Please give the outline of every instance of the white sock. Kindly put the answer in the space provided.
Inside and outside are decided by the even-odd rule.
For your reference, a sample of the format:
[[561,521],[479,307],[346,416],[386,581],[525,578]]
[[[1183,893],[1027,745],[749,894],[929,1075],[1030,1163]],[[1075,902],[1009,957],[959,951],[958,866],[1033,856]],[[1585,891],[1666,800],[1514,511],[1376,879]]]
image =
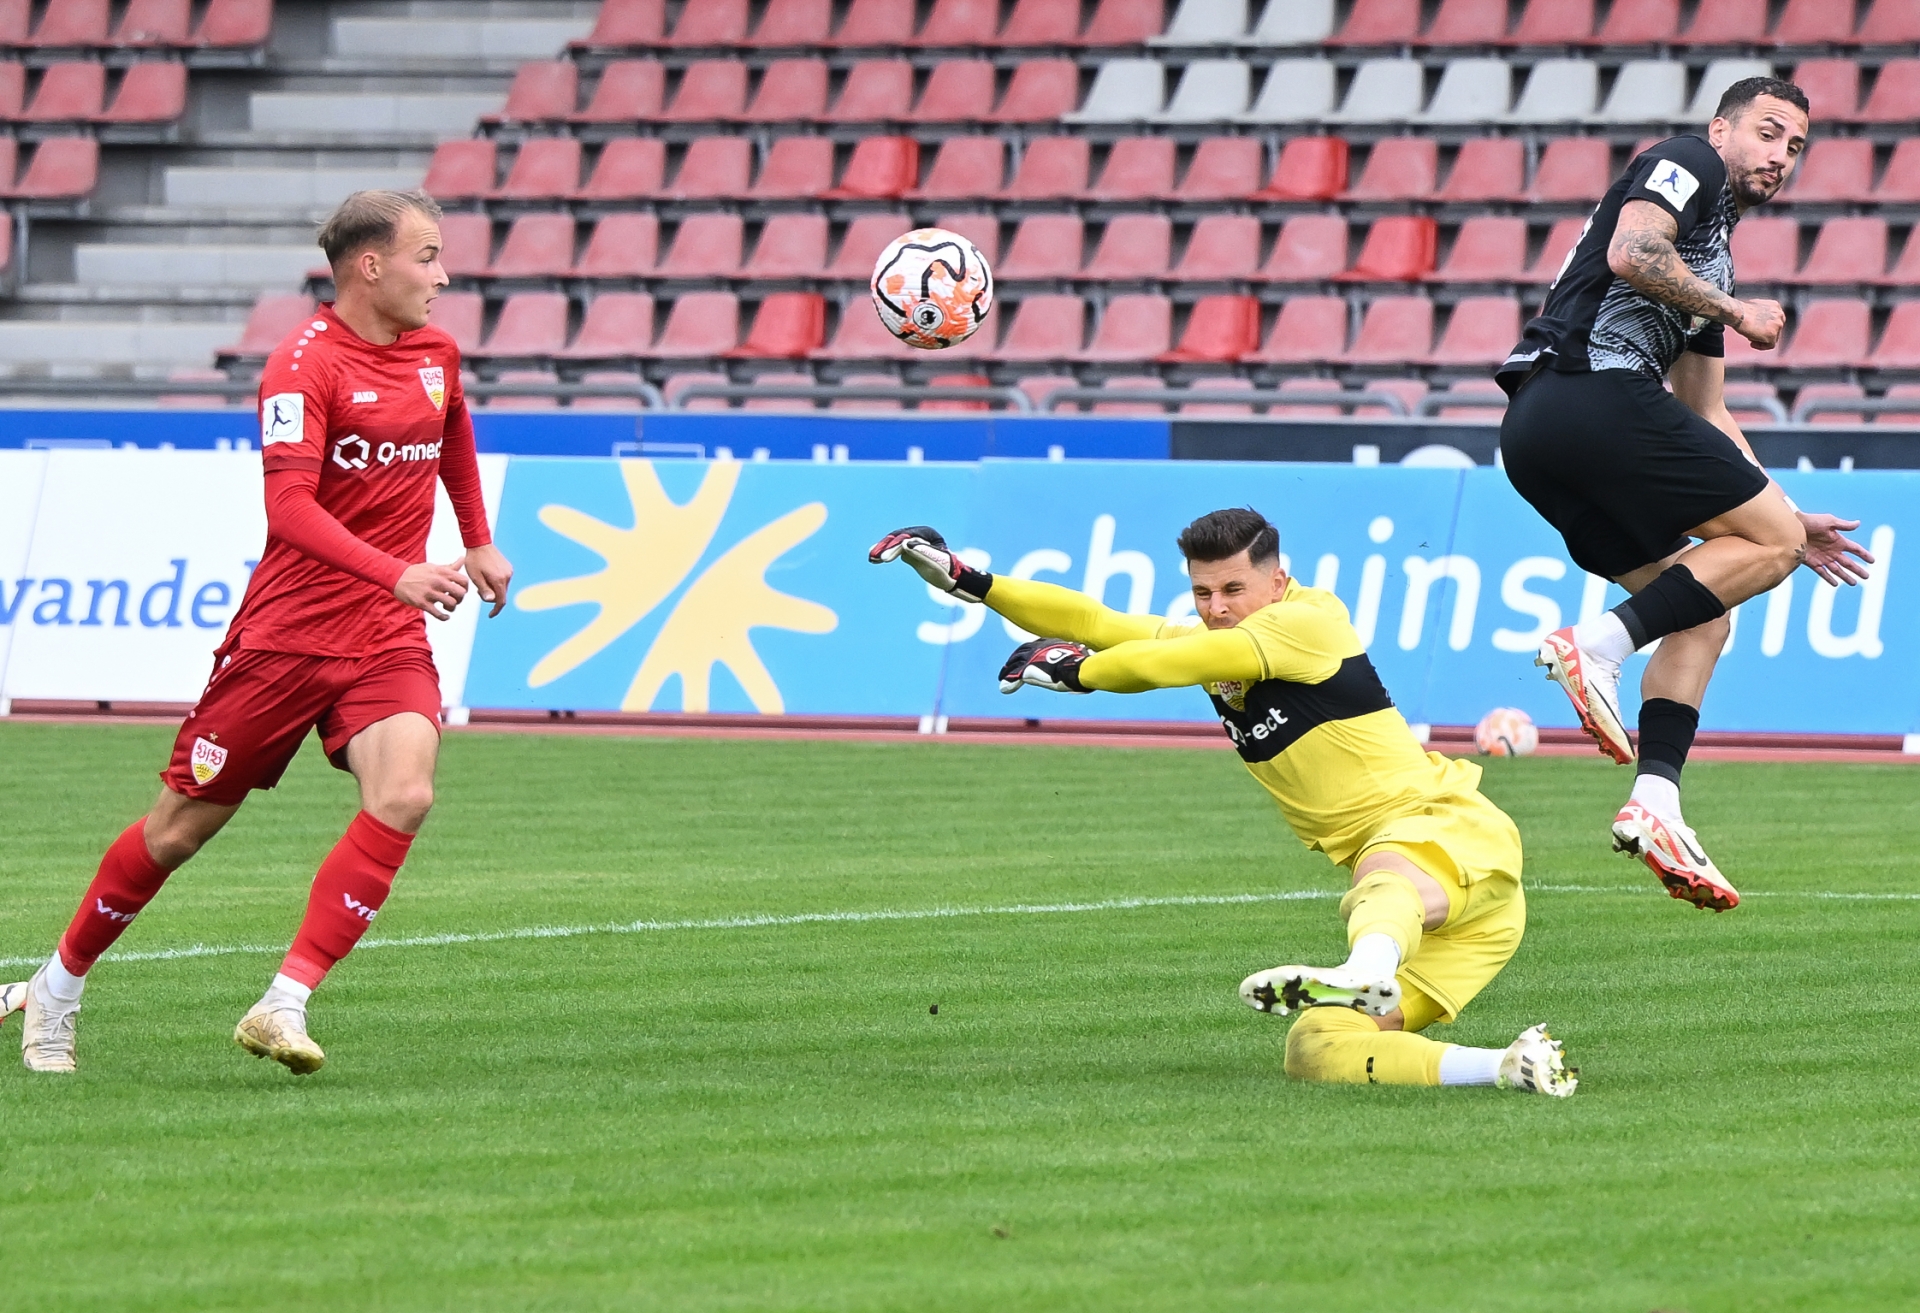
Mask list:
[[1505,1054],[1505,1049],[1481,1048],[1453,1045],[1442,1051],[1439,1068],[1440,1084],[1444,1086],[1491,1086],[1496,1084],[1501,1062]]
[[303,1012],[312,992],[311,988],[283,974],[276,973],[271,985],[261,999],[261,1003],[275,1009],[285,1009]]
[[55,1002],[69,1005],[79,1003],[85,983],[85,977],[75,975],[66,968],[57,950],[43,969],[42,979],[49,997]]
[[1371,933],[1360,936],[1352,945],[1344,969],[1365,980],[1384,980],[1394,977],[1400,962],[1400,951],[1397,942],[1389,935],[1382,933]]
[[1680,820],[1682,816],[1678,784],[1661,776],[1643,773],[1636,777],[1630,797],[1631,802],[1637,803],[1666,820]]
[[1636,650],[1632,640],[1622,621],[1609,610],[1593,618],[1575,625],[1573,629],[1574,640],[1584,651],[1601,660],[1619,665]]

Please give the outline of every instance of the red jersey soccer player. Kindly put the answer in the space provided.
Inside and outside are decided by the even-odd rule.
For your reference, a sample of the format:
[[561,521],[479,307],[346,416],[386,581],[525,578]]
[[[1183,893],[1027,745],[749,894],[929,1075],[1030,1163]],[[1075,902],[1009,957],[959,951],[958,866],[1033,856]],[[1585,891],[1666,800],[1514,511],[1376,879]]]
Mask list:
[[[202,696],[181,727],[155,808],[114,841],[54,955],[25,986],[8,986],[0,1005],[24,1007],[23,1061],[35,1072],[75,1070],[75,1021],[86,973],[181,865],[228,822],[250,790],[273,787],[309,731],[317,728],[329,760],[358,780],[362,808],[317,871],[304,920],[273,984],[235,1029],[240,1045],[304,1075],[326,1060],[305,1029],[305,1002],[330,968],[349,952],[379,910],[431,803],[441,694],[420,612],[445,620],[472,584],[499,615],[512,577],[509,563],[489,542],[471,423],[461,394],[459,352],[449,334],[429,325],[429,304],[448,281],[440,262],[439,208],[426,194],[372,191],[350,195],[318,235],[332,267],[338,296],[269,356],[259,387],[269,537]],[[437,477],[447,487],[468,551],[452,566],[423,563]]]

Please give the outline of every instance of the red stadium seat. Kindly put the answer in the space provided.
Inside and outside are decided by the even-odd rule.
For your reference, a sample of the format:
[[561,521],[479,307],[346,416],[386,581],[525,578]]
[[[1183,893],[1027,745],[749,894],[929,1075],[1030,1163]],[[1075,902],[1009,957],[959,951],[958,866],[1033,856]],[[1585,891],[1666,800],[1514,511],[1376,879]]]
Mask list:
[[994,67],[988,60],[952,59],[939,62],[931,72],[914,113],[915,119],[925,122],[970,121],[986,119],[990,115],[995,97]]
[[1153,294],[1127,294],[1110,298],[1101,317],[1092,342],[1074,357],[1084,362],[1115,362],[1151,359],[1169,351],[1172,346],[1172,303],[1167,297]]
[[1087,194],[1090,169],[1090,148],[1087,138],[1056,136],[1031,139],[1023,150],[1014,177],[1004,192],[1004,199],[1018,200],[1079,199]]
[[[658,116],[663,121],[678,122],[733,119],[741,117],[745,110],[748,70],[744,63],[729,59],[707,59],[693,62],[686,67],[679,87],[671,102]],[[696,12],[700,6],[689,6],[688,13]]]
[[1469,218],[1462,223],[1446,261],[1429,278],[1437,282],[1516,282],[1522,279],[1526,261],[1527,237],[1526,220],[1517,216],[1480,215]]
[[1519,302],[1507,296],[1466,297],[1455,305],[1447,325],[1430,358],[1432,363],[1439,366],[1495,365],[1506,358],[1520,337],[1522,318]]
[[1438,154],[1436,141],[1431,138],[1398,137],[1383,139],[1373,147],[1359,180],[1342,195],[1341,199],[1349,201],[1395,201],[1422,200],[1432,197],[1437,179]]
[[665,66],[656,60],[616,60],[605,67],[586,108],[571,115],[571,121],[578,123],[605,123],[628,122],[657,118],[663,109],[665,89]]
[[1078,101],[1078,67],[1072,59],[1024,59],[1016,68],[999,105],[989,114],[974,115],[996,123],[1037,123],[1057,121],[1076,108]]
[[1763,426],[1777,423],[1777,417],[1772,411],[1772,406],[1780,403],[1777,387],[1768,381],[1727,379],[1723,389],[1723,396],[1733,420],[1744,427],[1750,425]]
[[682,294],[673,304],[664,327],[650,354],[656,358],[683,359],[724,356],[738,344],[738,300],[732,293],[708,291]]
[[1334,40],[1335,44],[1360,45],[1406,45],[1418,41],[1421,12],[1420,0],[1356,0],[1345,23]]
[[1793,281],[1804,284],[1868,284],[1881,281],[1886,272],[1888,252],[1888,224],[1884,218],[1855,216],[1829,219],[1821,228],[1806,262]]
[[[1323,403],[1274,405],[1266,412],[1270,418],[1298,419],[1338,419],[1344,414],[1343,409],[1338,403]],[[1331,379],[1303,377],[1281,379],[1277,390],[1281,393],[1322,393],[1342,390],[1339,382]]]
[[0,46],[20,46],[26,44],[29,32],[30,0],[0,0]]
[[[843,307],[833,337],[824,346],[810,354],[812,359],[833,361],[848,360],[924,360],[925,353],[900,342],[879,321],[866,294],[862,290]],[[990,340],[994,325],[990,321],[969,340],[969,344],[984,338]]]
[[1736,277],[1741,284],[1790,282],[1799,265],[1798,224],[1794,219],[1777,217],[1750,217],[1736,226],[1732,235],[1731,249]]
[[728,354],[733,357],[803,359],[823,345],[825,325],[825,302],[818,293],[791,291],[770,294],[761,301],[746,340]]
[[1541,156],[1532,185],[1525,198],[1532,202],[1598,202],[1612,181],[1610,146],[1605,139],[1569,137],[1550,140]]
[[1171,363],[1231,362],[1258,349],[1260,305],[1253,296],[1221,294],[1201,297],[1193,306],[1177,346],[1158,358]]
[[913,66],[905,60],[862,60],[852,67],[837,99],[824,117],[828,122],[863,122],[904,121],[911,117]]
[[574,218],[568,213],[524,214],[513,221],[505,240],[489,271],[495,278],[557,278],[567,275],[574,267]]
[[[1771,36],[1773,43],[1781,45],[1843,45],[1852,43],[1855,24],[1855,5],[1853,0],[1788,0]],[[1805,88],[1796,76],[1795,83]],[[1816,116],[1821,115],[1816,103]]]
[[774,140],[751,193],[754,199],[804,199],[825,194],[832,186],[834,146],[830,138],[786,136]]
[[1794,71],[1792,81],[1804,91],[1809,100],[1812,120],[1817,123],[1848,122],[1857,118],[1860,98],[1860,68],[1853,59],[1809,59],[1801,61]]
[[1432,218],[1417,216],[1393,216],[1377,220],[1370,229],[1353,268],[1339,277],[1348,281],[1416,281],[1433,271],[1437,249],[1437,225]]
[[653,298],[645,293],[629,292],[603,292],[588,302],[580,328],[572,343],[553,354],[567,359],[625,359],[648,354],[653,338]]
[[505,103],[498,114],[485,116],[486,122],[535,122],[566,119],[575,113],[578,103],[578,66],[570,60],[522,62],[514,76]]
[[1294,137],[1284,143],[1271,181],[1249,199],[1256,200],[1331,200],[1346,188],[1348,173],[1349,148],[1345,139],[1337,137]]
[[[1261,242],[1261,227],[1258,219],[1252,215],[1210,214],[1200,218],[1195,224],[1183,255],[1171,275],[1174,279],[1197,280],[1243,280],[1255,277]],[[1340,263],[1344,267],[1344,234]]]
[[1873,123],[1909,123],[1920,117],[1920,58],[1898,58],[1884,63],[1859,115],[1862,121]]
[[1071,214],[1030,215],[1021,221],[1005,256],[999,261],[995,271],[1000,280],[1042,279],[1053,280],[1078,277],[1083,259],[1082,249],[1083,237],[1081,219]]
[[1524,143],[1516,138],[1474,138],[1463,143],[1447,181],[1437,197],[1444,202],[1520,201],[1525,187]]
[[[1148,375],[1116,375],[1101,379],[1101,389],[1121,393],[1133,393],[1148,392],[1164,394],[1168,388],[1164,379]],[[1163,416],[1168,412],[1165,406],[1151,402],[1112,402],[1100,401],[1083,408],[1094,414],[1144,416]]]
[[60,121],[85,121],[98,117],[102,113],[105,85],[105,66],[92,62],[57,63],[48,67],[21,117],[25,121],[39,122]]
[[711,278],[737,275],[742,261],[744,226],[741,216],[734,214],[697,214],[688,216],[681,222],[669,248],[656,269],[656,276],[676,278]]
[[840,27],[833,37],[833,43],[843,46],[900,46],[911,42],[916,15],[914,0],[852,0]]
[[164,123],[176,121],[185,114],[187,99],[187,70],[184,64],[154,61],[145,61],[129,66],[112,103],[95,121],[105,124]]
[[1869,356],[1870,328],[1870,308],[1865,301],[1852,299],[1823,299],[1806,302],[1798,314],[1791,339],[1775,352],[1777,365],[1793,368],[1849,367],[1865,364]]
[[1507,43],[1522,46],[1562,46],[1586,41],[1593,32],[1595,13],[1594,0],[1528,0],[1520,21]]
[[832,0],[770,0],[750,39],[750,45],[788,47],[809,47],[828,43],[832,16]]
[[272,0],[211,0],[192,39],[194,44],[201,47],[227,49],[240,49],[263,46],[270,35],[272,18]]
[[1284,302],[1265,343],[1245,358],[1249,363],[1266,364],[1318,363],[1335,359],[1343,354],[1347,340],[1349,313],[1344,298],[1319,296],[1295,296]]
[[23,174],[8,195],[16,199],[64,200],[85,197],[97,185],[99,169],[99,143],[93,139],[77,137],[59,137],[42,140],[35,148],[34,153]]
[[1699,6],[1690,25],[1680,39],[1684,43],[1698,45],[1748,45],[1762,43],[1765,39],[1767,16],[1767,0],[1700,0]]
[[421,188],[440,201],[489,196],[495,191],[496,145],[492,139],[463,139],[441,142],[436,146]]
[[591,34],[584,40],[572,43],[581,47],[602,49],[655,44],[662,40],[665,29],[665,0],[603,0]]
[[[1181,416],[1222,418],[1249,417],[1255,413],[1251,404],[1185,401],[1178,407]],[[1250,392],[1254,390],[1253,380],[1235,376],[1210,376],[1195,380],[1193,387],[1209,391]]]
[[1160,279],[1166,277],[1171,261],[1172,224],[1166,216],[1154,214],[1124,214],[1112,218],[1082,276],[1091,279],[1114,280]]
[[24,65],[16,62],[0,62],[0,120],[13,120],[20,118],[25,102],[26,70]]
[[935,225],[964,237],[975,245],[976,249],[990,262],[997,265],[999,258],[999,222],[992,213],[959,213],[939,216]]
[[1861,23],[1854,40],[1863,45],[1899,45],[1920,42],[1920,9],[1906,0],[1874,0]]
[[430,311],[430,324],[451,335],[462,354],[472,354],[479,349],[484,308],[480,293],[447,291],[441,293],[432,303]]
[[[1909,426],[1920,426],[1920,413],[1883,412],[1874,417],[1873,422],[1879,424]],[[1909,400],[1920,399],[1920,384],[1895,384],[1886,389],[1884,396],[1886,400]]]
[[913,227],[910,216],[889,214],[863,214],[855,217],[848,225],[832,264],[825,268],[825,277],[837,280],[858,280],[864,282],[869,278],[881,253],[892,240]]
[[586,186],[579,192],[579,199],[594,201],[622,201],[654,197],[662,193],[665,187],[666,143],[658,138],[619,138],[608,142],[599,155]]
[[1882,204],[1920,204],[1920,138],[1908,137],[1897,142],[1879,183],[1872,193],[1871,199]]
[[1319,282],[1335,278],[1348,267],[1349,234],[1346,220],[1336,215],[1307,214],[1288,219],[1281,228],[1274,246],[1258,277],[1273,282]]
[[[1368,305],[1353,344],[1341,359],[1353,364],[1415,363],[1427,360],[1433,339],[1433,302],[1422,296],[1389,296],[1376,299]],[[1503,351],[1513,345],[1511,337]]]
[[1523,283],[1546,284],[1556,279],[1568,257],[1578,243],[1586,221],[1583,216],[1557,220],[1551,228],[1540,253],[1522,276]]
[[1458,398],[1462,404],[1443,406],[1436,413],[1436,417],[1442,419],[1479,420],[1497,420],[1506,407],[1508,397],[1498,383],[1491,379],[1461,379],[1451,384],[1442,395],[1450,399]]
[[[899,398],[857,398],[843,397],[828,402],[828,409],[835,411],[901,411],[905,406]],[[889,373],[844,373],[837,380],[839,385],[847,387],[899,387],[899,380]],[[990,380],[976,375],[942,375],[928,380],[933,386],[981,387],[990,386]],[[989,409],[985,402],[923,402],[921,408],[944,410]]]
[[990,42],[998,28],[1000,15],[998,0],[934,0],[932,10],[916,39],[917,44],[929,46],[971,46]]
[[823,214],[775,214],[767,219],[753,253],[743,269],[745,277],[759,279],[786,278],[819,278],[827,263],[829,221]]
[[451,277],[478,276],[486,273],[491,263],[492,243],[492,223],[486,214],[445,214],[439,224],[442,238],[441,263]]
[[10,194],[17,173],[18,157],[18,143],[14,137],[0,137],[0,198]]
[[670,199],[721,199],[745,196],[749,191],[752,143],[744,137],[701,137],[690,143],[672,185],[664,191]]
[[1914,232],[1918,230],[1911,230],[1901,254],[1893,266],[1880,280],[1895,286],[1906,287],[1920,286],[1920,240],[1915,239]]
[[1508,17],[1506,0],[1442,0],[1439,8],[1423,39],[1426,44],[1437,46],[1486,45],[1501,42],[1507,35]]
[[1675,41],[1679,30],[1680,14],[1679,0],[1614,0],[1602,27],[1593,43],[1604,46],[1623,46],[1663,44]]
[[1166,195],[1173,190],[1175,159],[1175,143],[1171,137],[1122,137],[1114,142],[1099,180],[1086,192],[1089,199],[1108,202],[1148,200]]
[[828,66],[823,58],[792,58],[772,61],[767,67],[760,83],[743,115],[744,119],[751,122],[784,123],[819,119],[826,114],[828,91]]
[[723,411],[730,408],[729,400],[722,398],[699,398],[680,405],[679,400],[691,386],[711,383],[724,385],[732,382],[726,374],[708,371],[698,372],[675,371],[666,378],[661,387],[662,394],[669,406],[691,411]]
[[950,136],[942,142],[926,180],[907,194],[913,199],[942,201],[992,198],[999,194],[1005,169],[1005,145],[997,136]]
[[1824,138],[1808,148],[1799,161],[1784,199],[1800,202],[1865,202],[1871,197],[1874,160],[1872,142],[1865,138]]
[[655,268],[658,250],[658,218],[653,213],[623,212],[605,216],[598,221],[573,272],[578,276],[590,278],[635,278],[650,275]]
[[70,47],[101,46],[107,44],[109,0],[50,0],[26,45],[42,47]]
[[563,199],[572,197],[581,187],[581,143],[574,138],[530,138],[522,143],[498,195],[506,199]]
[[1859,424],[1865,422],[1862,412],[1840,409],[1823,411],[1812,407],[1818,402],[1855,401],[1865,398],[1865,390],[1860,384],[1847,382],[1833,383],[1814,383],[1801,386],[1795,399],[1795,409],[1800,410],[1806,422],[1826,425],[1837,424]]
[[566,294],[557,292],[524,292],[507,297],[493,330],[480,351],[472,354],[487,356],[537,357],[552,355],[563,349],[566,341],[569,304]]
[[183,46],[189,43],[190,21],[190,6],[188,0],[131,0],[109,40],[112,45],[124,47]]
[[[265,293],[257,299],[249,313],[238,342],[225,352],[244,357],[263,357],[269,354],[311,316],[316,306],[313,298],[303,293]],[[437,317],[438,306],[437,301],[434,308]]]
[[1003,46],[1048,46],[1075,45],[1079,43],[1080,13],[1077,5],[1060,3],[1056,0],[1017,0],[1005,24],[994,39],[996,44]]
[[1017,305],[1000,346],[991,353],[993,358],[1009,362],[1034,362],[1066,360],[1078,356],[1084,337],[1085,305],[1077,295],[1044,294],[1027,297]]
[[[559,409],[558,397],[537,395],[515,396],[491,396],[483,404],[489,411],[498,410],[548,411]],[[493,380],[500,383],[528,383],[559,384],[558,376],[549,369],[502,369]],[[483,355],[494,353],[483,351]]]
[[918,143],[914,138],[904,136],[864,137],[856,145],[838,186],[823,194],[829,199],[891,199],[901,197],[913,187],[918,177]]
[[1095,10],[1080,38],[1079,44],[1086,46],[1117,46],[1136,45],[1161,32],[1165,13],[1162,0],[1099,0]]
[[1213,137],[1200,141],[1179,186],[1167,195],[1169,199],[1190,202],[1205,202],[1247,199],[1260,190],[1265,148],[1258,139],[1241,137]]
[[1869,367],[1877,369],[1904,370],[1920,369],[1920,300],[1906,300],[1894,305],[1880,339],[1867,363]]
[[667,41],[670,45],[723,47],[743,44],[746,40],[749,8],[748,0],[699,0],[685,5]]

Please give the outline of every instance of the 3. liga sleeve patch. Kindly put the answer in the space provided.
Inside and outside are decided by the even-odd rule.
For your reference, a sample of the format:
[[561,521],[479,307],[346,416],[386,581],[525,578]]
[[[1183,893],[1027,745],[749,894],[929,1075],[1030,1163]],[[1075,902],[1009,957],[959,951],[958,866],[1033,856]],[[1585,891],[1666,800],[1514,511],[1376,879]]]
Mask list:
[[264,398],[261,409],[261,448],[281,443],[298,444],[304,440],[304,394],[299,392],[287,392]]
[[1682,211],[1699,188],[1699,181],[1693,174],[1678,164],[1662,158],[1656,161],[1647,180],[1643,185],[1644,189],[1662,197],[1677,213]]

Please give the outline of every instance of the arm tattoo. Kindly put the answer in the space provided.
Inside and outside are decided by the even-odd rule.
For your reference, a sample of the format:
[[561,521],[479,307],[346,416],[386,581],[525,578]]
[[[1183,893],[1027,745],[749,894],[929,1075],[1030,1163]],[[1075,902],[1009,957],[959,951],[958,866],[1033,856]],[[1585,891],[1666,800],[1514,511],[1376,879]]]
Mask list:
[[1727,325],[1736,325],[1741,317],[1739,303],[1731,296],[1699,278],[1682,261],[1668,235],[1643,227],[1617,229],[1611,249],[1626,267],[1620,276],[1644,295],[1682,311]]

